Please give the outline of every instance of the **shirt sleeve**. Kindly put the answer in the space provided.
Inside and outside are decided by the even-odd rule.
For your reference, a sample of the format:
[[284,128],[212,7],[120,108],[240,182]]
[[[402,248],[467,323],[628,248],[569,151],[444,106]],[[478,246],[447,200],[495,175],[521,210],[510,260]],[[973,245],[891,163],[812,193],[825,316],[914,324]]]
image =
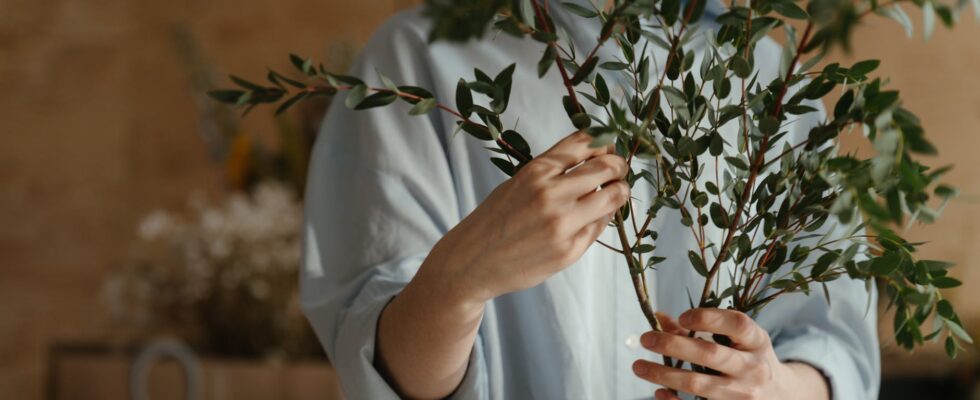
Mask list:
[[[312,154],[306,195],[303,260],[300,282],[300,302],[305,313],[338,374],[345,396],[356,399],[397,399],[397,395],[375,367],[374,358],[377,323],[382,310],[409,282],[432,247],[461,217],[447,149],[449,145],[438,115],[408,116],[409,104],[399,101],[391,106],[362,111],[351,111],[344,106],[345,95],[338,95],[323,124]],[[414,18],[409,14],[401,14],[388,22],[374,35],[353,67],[351,74],[364,78],[376,77],[379,71],[397,83],[430,87],[423,32],[405,18]],[[486,398],[488,389],[481,338],[478,334],[463,382],[451,398]]]
[[[863,281],[851,279],[845,276],[827,283],[829,302],[821,292],[823,288],[813,286],[811,296],[797,293],[780,296],[757,315],[757,321],[771,333],[776,354],[783,361],[803,362],[818,369],[828,381],[833,399],[843,400],[860,399],[876,399],[880,383],[880,353],[877,332],[877,294],[873,285],[868,285]],[[808,132],[824,118],[825,112],[821,102],[808,103],[820,111],[803,116],[789,136],[796,144],[806,139]],[[850,232],[850,227],[841,224],[832,216],[817,233],[827,234],[831,237],[842,237]]]

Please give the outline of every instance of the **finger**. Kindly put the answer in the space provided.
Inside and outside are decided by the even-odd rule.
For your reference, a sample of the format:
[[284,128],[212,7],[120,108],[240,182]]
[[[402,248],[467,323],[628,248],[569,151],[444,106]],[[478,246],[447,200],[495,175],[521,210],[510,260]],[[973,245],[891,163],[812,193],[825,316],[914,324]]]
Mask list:
[[584,250],[589,246],[593,244],[607,227],[612,218],[612,214],[608,214],[598,220],[588,224],[577,233],[573,239],[575,242],[575,248]]
[[669,390],[667,389],[659,389],[655,392],[655,396],[657,400],[680,400],[680,398]]
[[643,360],[637,360],[633,365],[634,374],[647,381],[669,388],[707,398],[730,398],[723,395],[728,391],[723,388],[730,384],[729,378],[721,376],[713,376],[680,369],[667,367],[663,365]]
[[747,359],[742,351],[699,339],[674,334],[657,332],[647,332],[641,336],[641,344],[647,349],[656,353],[687,361],[693,364],[705,366],[729,375],[737,375],[747,367]]
[[596,220],[619,209],[629,199],[630,191],[628,184],[623,181],[617,181],[603,187],[599,190],[588,194],[579,199],[574,208],[573,214],[578,218],[581,223],[586,224]]
[[675,319],[664,313],[660,312],[656,312],[655,314],[658,320],[661,324],[665,332],[680,335],[687,335],[689,331],[680,326]]
[[614,154],[604,154],[589,159],[582,164],[558,178],[559,185],[569,192],[579,195],[584,195],[596,190],[596,188],[612,181],[620,180],[624,178],[628,170],[628,166],[624,158]]
[[590,135],[582,131],[578,131],[564,138],[536,158],[540,162],[546,162],[556,167],[556,175],[564,173],[568,169],[573,167],[583,161],[593,157],[609,153],[611,150],[611,146],[596,147],[590,147],[593,139]]
[[767,332],[758,325],[752,318],[741,312],[730,310],[704,308],[690,309],[681,315],[679,321],[682,327],[692,330],[724,335],[731,339],[733,347],[745,350],[752,350],[761,349],[771,345],[770,339]]

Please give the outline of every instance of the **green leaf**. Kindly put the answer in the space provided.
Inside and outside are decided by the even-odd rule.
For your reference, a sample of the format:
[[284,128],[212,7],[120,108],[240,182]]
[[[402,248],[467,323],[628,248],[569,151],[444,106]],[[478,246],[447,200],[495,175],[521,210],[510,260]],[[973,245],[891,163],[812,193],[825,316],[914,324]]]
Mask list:
[[391,104],[399,97],[394,93],[385,91],[386,92],[377,92],[363,99],[354,109],[357,110],[362,110],[384,106]]
[[677,145],[677,151],[679,156],[684,158],[696,156],[698,150],[698,146],[694,140],[687,136],[683,136],[679,138]]
[[899,4],[891,4],[890,6],[882,7],[875,10],[875,13],[891,19],[899,23],[904,29],[907,37],[910,38],[913,36],[913,24],[909,16]]
[[780,126],[780,122],[776,117],[772,116],[766,116],[761,120],[759,124],[759,128],[762,133],[766,135],[773,135],[778,132]]
[[952,337],[947,337],[945,340],[945,351],[948,357],[952,359],[957,357],[957,345],[955,341]]
[[507,160],[502,158],[492,157],[491,162],[499,169],[509,176],[513,176],[516,172],[516,168],[511,162]]
[[923,24],[923,38],[926,40],[930,39],[935,29],[935,22],[936,12],[934,4],[931,0],[926,0],[922,6]]
[[217,101],[224,103],[237,103],[238,99],[245,93],[245,91],[239,90],[212,90],[207,92],[208,96],[212,98]]
[[583,112],[573,114],[570,118],[572,123],[577,129],[584,129],[588,128],[591,124],[591,119],[589,115]]
[[607,70],[616,71],[624,70],[629,68],[629,64],[613,61],[609,61],[603,63],[599,65],[599,68]]
[[484,125],[473,122],[462,121],[458,121],[457,124],[461,129],[477,139],[486,141],[490,141],[494,140],[490,133],[489,129]]
[[542,43],[549,44],[549,48],[551,43],[557,41],[558,37],[554,33],[538,30],[531,34],[532,39]]
[[685,94],[680,90],[674,87],[670,86],[663,86],[662,90],[664,94],[671,106],[677,108],[681,108],[686,107],[687,103],[687,99]]
[[284,112],[293,105],[305,98],[310,92],[300,92],[289,99],[278,107],[273,115],[279,115]]
[[438,104],[434,98],[427,98],[422,100],[415,104],[409,112],[409,115],[421,115],[426,114],[436,108]]
[[943,276],[934,278],[931,282],[935,287],[942,289],[954,288],[962,285],[962,282],[952,277]]
[[641,254],[651,252],[655,250],[655,246],[654,246],[650,244],[640,244],[635,247],[634,246],[633,252],[637,254]]
[[416,104],[421,100],[435,97],[427,90],[419,87],[411,86],[399,86],[398,88],[399,92],[406,93],[419,98],[415,99],[405,97],[401,97],[406,101],[412,104]]
[[333,80],[344,83],[351,86],[363,85],[365,83],[361,79],[352,76],[333,74],[327,74],[327,77]]
[[696,207],[700,208],[704,206],[708,203],[708,196],[707,194],[702,192],[692,197],[692,204]]
[[[276,84],[281,87],[279,83],[280,81],[284,81],[289,84],[297,88],[302,89],[306,87],[303,83],[289,78],[282,75],[277,72],[270,70],[268,73],[267,78],[272,82]],[[338,85],[332,85],[336,87]]]
[[924,264],[924,265],[928,271],[933,272],[943,271],[947,270],[955,265],[954,263],[950,262],[935,260],[920,260],[919,262]]
[[473,102],[472,92],[463,78],[458,81],[456,92],[456,104],[458,112],[465,118],[467,118],[472,114]]
[[880,64],[880,60],[867,60],[856,63],[849,70],[850,74],[854,76],[865,76],[869,73],[875,70]]
[[971,344],[973,343],[973,339],[971,337],[963,328],[959,323],[955,321],[947,320],[946,325],[950,332],[958,339]]
[[701,276],[706,277],[709,272],[705,263],[701,256],[692,250],[688,252],[689,260],[694,268]]
[[237,99],[236,104],[238,106],[242,106],[250,102],[250,101],[252,97],[252,91],[246,91]]
[[794,19],[806,19],[810,16],[804,10],[792,1],[775,1],[770,3],[770,6],[778,13],[786,17]]
[[673,26],[677,20],[678,14],[680,10],[680,0],[661,0],[661,13],[667,26]]
[[367,91],[368,89],[366,85],[358,85],[351,89],[345,101],[345,105],[349,108],[354,109],[364,100],[367,95]]
[[936,307],[937,313],[943,318],[949,320],[956,320],[956,315],[952,305],[948,300],[943,299],[936,303]]
[[577,85],[587,78],[592,72],[595,68],[598,62],[598,57],[594,56],[584,62],[575,74],[571,79],[572,85]]
[[502,139],[513,147],[519,152],[523,155],[530,159],[531,157],[531,150],[529,145],[523,137],[517,132],[513,130],[505,130],[501,135]]
[[712,221],[714,225],[720,228],[727,228],[731,223],[729,217],[727,213],[720,204],[715,202],[711,204],[709,208]]
[[237,84],[242,87],[249,90],[261,91],[265,89],[265,88],[256,84],[241,78],[234,75],[229,75],[230,79]]
[[958,196],[958,190],[948,185],[940,184],[934,189],[934,193],[938,196],[944,199],[949,199]]
[[391,79],[384,75],[379,71],[377,71],[377,73],[384,87],[392,91],[393,92],[399,92],[399,88],[395,85]]
[[557,54],[554,46],[548,46],[546,47],[545,51],[537,65],[539,78],[545,76],[552,65],[555,63],[556,55]]
[[575,3],[567,2],[562,2],[562,6],[571,12],[581,17],[588,18],[594,18],[599,15],[593,10],[580,5]]
[[609,90],[604,78],[603,79],[602,75],[597,73],[593,82],[595,87],[596,92],[596,98],[601,105],[607,105],[611,99]]
[[684,15],[685,21],[689,23],[693,23],[700,20],[704,13],[706,6],[707,2],[712,0],[689,0],[684,10]]
[[306,74],[306,70],[305,67],[306,63],[303,58],[295,54],[289,54],[289,58],[294,67],[298,70]]
[[873,274],[878,275],[888,275],[895,271],[901,264],[902,258],[901,253],[894,251],[890,251],[880,256],[872,259],[870,269]]
[[732,59],[732,69],[737,77],[744,79],[748,78],[751,74],[751,67],[748,63],[743,57],[739,55],[735,55]]
[[488,123],[486,126],[489,132],[491,139],[495,141],[500,139],[501,135],[502,135],[500,131],[498,129],[493,123]]
[[736,156],[729,156],[724,158],[730,165],[736,168],[747,171],[749,170],[749,166],[745,160],[740,157]]

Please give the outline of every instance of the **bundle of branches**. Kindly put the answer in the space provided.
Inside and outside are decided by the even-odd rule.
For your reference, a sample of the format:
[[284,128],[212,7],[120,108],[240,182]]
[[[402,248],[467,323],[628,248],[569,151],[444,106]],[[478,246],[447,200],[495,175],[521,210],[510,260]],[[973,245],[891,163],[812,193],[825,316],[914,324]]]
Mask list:
[[[780,295],[822,293],[832,302],[825,283],[843,277],[865,281],[869,290],[877,279],[895,310],[895,339],[908,350],[931,339],[942,339],[951,358],[962,342],[972,342],[941,290],[959,285],[948,273],[951,263],[916,258],[918,246],[900,236],[913,222],[931,222],[956,190],[937,181],[948,168],[930,168],[914,157],[936,153],[915,115],[903,107],[897,91],[885,89],[885,81],[873,75],[880,62],[868,59],[849,66],[833,63],[817,68],[825,54],[836,47],[847,49],[855,26],[868,17],[885,16],[912,28],[900,2],[923,8],[926,36],[934,29],[936,17],[950,27],[967,2],[947,6],[932,0],[857,1],[811,0],[804,5],[790,0],[733,0],[713,22],[711,31],[701,22],[708,0],[614,0],[605,7],[586,7],[577,2],[561,4],[580,18],[600,20],[602,28],[593,48],[580,53],[557,32],[548,3],[541,0],[452,1],[428,0],[425,13],[433,19],[431,39],[468,40],[496,30],[539,42],[544,53],[537,66],[541,77],[555,67],[566,89],[558,94],[573,126],[592,134],[596,145],[613,145],[632,167],[626,181],[632,186],[645,180],[658,194],[649,205],[630,200],[612,221],[621,243],[606,246],[625,257],[642,311],[655,331],[662,329],[649,301],[644,274],[667,259],[658,255],[654,219],[666,208],[681,213],[679,221],[698,243],[683,261],[706,279],[699,297],[691,298],[692,307],[727,307],[754,315]],[[423,87],[399,86],[382,75],[380,87],[370,87],[359,78],[335,74],[296,55],[290,57],[303,79],[293,79],[276,72],[268,73],[266,85],[231,77],[241,88],[211,92],[215,99],[248,108],[265,103],[280,103],[279,112],[304,99],[347,91],[346,105],[357,110],[379,107],[401,100],[412,104],[410,114],[421,115],[437,109],[457,117],[459,130],[495,145],[492,163],[511,176],[534,157],[520,132],[502,127],[500,116],[508,109],[514,65],[492,76],[477,69],[473,80],[459,79],[454,105],[441,103]],[[763,82],[755,66],[754,48],[764,38],[781,30],[786,37],[779,77]],[[801,116],[819,112],[814,103],[836,98],[832,111],[799,142],[786,140],[786,127]],[[863,133],[876,151],[871,157],[840,153],[839,134],[853,130]],[[609,82],[616,80],[630,85],[623,98],[613,99]],[[660,64],[652,61],[648,46],[658,46],[669,56]],[[708,44],[699,56],[688,46],[697,39]],[[602,46],[614,46],[614,57],[600,60]],[[474,103],[474,94],[488,97],[488,107]],[[599,112],[587,112],[585,102],[594,104]],[[706,229],[723,234],[707,238]]]

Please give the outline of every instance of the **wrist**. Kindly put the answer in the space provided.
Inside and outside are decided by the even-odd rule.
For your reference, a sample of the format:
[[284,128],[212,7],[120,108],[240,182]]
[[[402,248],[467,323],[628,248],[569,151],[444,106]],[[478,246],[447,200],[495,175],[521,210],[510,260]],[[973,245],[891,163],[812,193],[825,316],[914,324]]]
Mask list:
[[472,271],[477,268],[472,263],[461,261],[448,256],[452,251],[446,252],[438,243],[423,262],[411,284],[437,297],[440,302],[461,310],[468,310],[481,313],[486,302],[496,297],[485,285],[480,284],[479,280],[472,277]]
[[[779,379],[780,391],[784,396],[789,396],[784,398],[800,398],[799,396],[805,393],[806,399],[823,400],[831,400],[829,383],[825,375],[816,368],[809,364],[801,362],[791,361],[781,363],[785,373],[785,379]],[[801,391],[800,388],[806,388],[810,390]]]

